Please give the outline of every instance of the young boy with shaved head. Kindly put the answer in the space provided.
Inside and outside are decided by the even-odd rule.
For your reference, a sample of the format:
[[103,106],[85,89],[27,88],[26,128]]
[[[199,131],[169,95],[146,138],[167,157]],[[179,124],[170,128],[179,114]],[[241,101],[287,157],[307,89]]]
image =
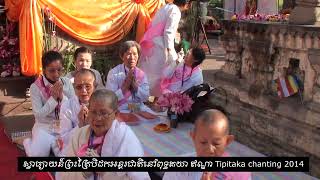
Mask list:
[[[190,134],[193,141],[197,157],[225,157],[230,156],[225,151],[228,145],[234,140],[234,136],[230,135],[229,128],[229,122],[227,117],[220,111],[215,109],[211,109],[202,112],[196,120],[194,129]],[[251,173],[245,172],[166,172],[163,178],[165,180],[178,180],[182,179],[187,180],[251,180]]]

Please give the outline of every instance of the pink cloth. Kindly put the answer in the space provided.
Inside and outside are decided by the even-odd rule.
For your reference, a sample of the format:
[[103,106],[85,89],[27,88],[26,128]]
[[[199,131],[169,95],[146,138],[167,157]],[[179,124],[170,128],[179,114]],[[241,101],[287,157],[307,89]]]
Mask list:
[[[51,97],[50,88],[52,85],[50,84],[46,86],[45,86],[43,78],[45,77],[43,76],[39,76],[35,82],[35,83],[38,87],[40,90],[40,91],[44,97],[46,101]],[[58,104],[56,107],[58,111],[59,112],[60,112],[61,104],[59,101]]]
[[183,73],[183,70],[184,66],[179,66],[181,67],[177,67],[171,77],[164,77],[161,81],[160,87],[163,94],[166,93],[169,86],[175,83],[181,83],[182,85],[182,77],[184,82],[185,81],[189,78],[191,77],[192,73],[196,73],[200,71],[200,67],[198,66],[192,69],[191,67],[187,66],[185,66],[185,69]]
[[[252,178],[250,178],[251,176],[251,172],[213,172],[212,175],[212,179],[215,180],[236,180],[234,179],[239,180],[248,180]],[[226,152],[221,156],[224,157],[230,157],[230,155]]]
[[[139,86],[143,81],[145,75],[143,71],[136,67],[135,68],[134,72],[136,80],[136,81],[138,85],[138,88]],[[120,100],[119,101],[119,106],[123,105],[124,104],[128,101],[129,97],[133,94],[129,91],[127,91],[126,93],[125,91],[124,97]]]
[[[101,154],[101,151],[104,139],[104,136],[99,136],[101,137],[94,137],[93,144],[93,148],[98,151],[96,152],[99,154]],[[89,140],[88,143],[82,145],[77,153],[77,156],[80,157],[85,157],[86,155],[87,150],[89,145]]]
[[153,24],[151,23],[144,35],[141,41],[140,40],[141,50],[142,56],[145,56],[150,57],[152,54],[152,50],[154,46],[153,38],[154,40],[154,38],[159,36],[163,36],[164,32],[165,24],[165,22],[161,22],[155,25],[151,25]]
[[49,86],[51,85],[45,86],[43,79],[43,76],[39,76],[35,82],[36,86],[37,85],[40,90],[42,94],[45,98],[47,100],[49,99],[51,95],[50,92],[50,88]]

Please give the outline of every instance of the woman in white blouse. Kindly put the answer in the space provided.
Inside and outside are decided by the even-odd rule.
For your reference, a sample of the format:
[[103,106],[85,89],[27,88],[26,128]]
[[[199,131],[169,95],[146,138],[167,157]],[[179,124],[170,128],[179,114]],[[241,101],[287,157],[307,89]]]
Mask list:
[[119,55],[123,62],[123,63],[118,65],[110,70],[107,77],[106,88],[115,92],[119,100],[119,111],[125,110],[129,110],[129,104],[131,103],[136,104],[140,104],[140,108],[143,108],[143,110],[148,107],[143,105],[143,102],[147,101],[149,97],[149,86],[147,77],[145,73],[140,69],[136,67],[140,54],[140,46],[137,42],[133,41],[126,41],[120,46],[119,51]]
[[68,73],[65,77],[69,78],[72,84],[74,81],[75,73],[81,69],[89,69],[94,72],[96,79],[96,83],[97,81],[98,88],[104,88],[103,82],[102,81],[101,74],[96,70],[91,68],[92,64],[92,53],[88,48],[84,47],[78,47],[74,53],[74,57],[76,69],[76,71],[74,71]]
[[61,103],[74,95],[74,90],[71,83],[69,79],[62,77],[61,76],[63,72],[63,59],[61,54],[55,51],[48,51],[42,56],[43,75],[38,77],[38,79],[30,86],[31,100],[33,112],[35,119],[35,123],[32,130],[32,138],[26,138],[23,143],[27,156],[49,156],[51,148],[53,149],[55,154],[59,153],[56,148],[57,146],[57,136],[56,136],[59,132],[59,116]]

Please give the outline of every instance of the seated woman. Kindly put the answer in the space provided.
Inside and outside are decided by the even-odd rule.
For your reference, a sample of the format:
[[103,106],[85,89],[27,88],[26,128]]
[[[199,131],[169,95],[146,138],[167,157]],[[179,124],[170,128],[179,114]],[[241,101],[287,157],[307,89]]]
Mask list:
[[[116,120],[116,115],[118,112],[118,100],[116,95],[114,92],[104,89],[99,89],[92,94],[90,98],[88,118],[89,122],[89,125],[83,127],[75,130],[71,137],[70,141],[63,154],[68,157],[75,157],[73,156],[82,157],[140,157],[145,155],[140,142],[132,130],[124,123]],[[79,180],[84,179],[110,179],[114,180],[119,179],[134,179],[139,180],[150,179],[150,178],[147,172],[92,172],[59,172],[55,175],[57,180],[68,180],[75,179]]]
[[61,103],[74,95],[74,90],[71,83],[69,79],[61,77],[63,70],[63,59],[61,54],[55,51],[48,51],[42,56],[43,75],[38,78],[30,87],[31,98],[32,108],[35,119],[35,123],[32,130],[32,139],[29,138],[25,139],[23,143],[27,156],[49,156],[51,148],[54,150],[55,155],[57,155],[58,151],[55,151],[57,145],[56,140],[55,134],[57,133],[53,127],[57,127],[56,123],[57,123],[59,119],[60,107]]
[[198,85],[203,83],[203,78],[202,71],[199,66],[204,60],[205,58],[205,54],[204,50],[198,47],[197,47],[190,49],[187,54],[183,61],[177,65],[176,64],[172,64],[168,67],[165,69],[162,80],[160,85],[162,94],[168,93],[181,92],[182,92],[190,88],[190,87]]
[[88,49],[85,47],[81,47],[77,48],[74,54],[75,63],[76,69],[76,71],[69,72],[65,77],[69,78],[73,84],[74,82],[75,72],[81,69],[89,69],[93,71],[95,75],[98,86],[97,88],[104,88],[104,86],[102,80],[101,75],[97,70],[93,69],[91,69],[92,61],[92,52]]
[[75,96],[64,102],[61,106],[60,118],[61,122],[60,124],[61,130],[61,136],[65,145],[67,144],[71,133],[77,128],[80,128],[88,124],[87,118],[89,101],[90,97],[96,88],[95,75],[91,70],[87,69],[82,69],[75,72],[74,83],[74,88],[76,96]]
[[106,88],[115,92],[119,100],[119,110],[128,110],[129,108],[128,104],[134,103],[135,104],[140,104],[140,109],[148,108],[142,104],[149,99],[149,86],[147,78],[144,72],[137,67],[136,66],[139,58],[140,52],[140,45],[134,41],[126,41],[120,46],[119,51],[120,57],[124,63],[117,66],[110,70],[107,77]]

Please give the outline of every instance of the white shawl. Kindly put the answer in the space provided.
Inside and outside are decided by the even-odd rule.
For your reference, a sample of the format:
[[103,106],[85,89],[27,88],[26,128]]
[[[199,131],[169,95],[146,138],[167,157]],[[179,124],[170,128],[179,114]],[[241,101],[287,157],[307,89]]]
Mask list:
[[[108,131],[105,137],[102,148],[101,155],[103,157],[142,157],[144,154],[141,143],[140,142],[132,130],[125,123],[114,120],[111,127]],[[69,143],[65,150],[64,156],[75,156],[79,149],[83,144],[87,143],[90,133],[91,129],[89,125],[88,125],[77,130],[73,133]],[[106,172],[102,173],[99,173],[98,179],[103,180],[111,179],[114,180],[123,180],[127,179],[138,180],[146,180],[150,178],[147,172]],[[85,179],[81,172],[59,172],[56,176],[56,180]],[[92,175],[89,179],[93,179]]]

